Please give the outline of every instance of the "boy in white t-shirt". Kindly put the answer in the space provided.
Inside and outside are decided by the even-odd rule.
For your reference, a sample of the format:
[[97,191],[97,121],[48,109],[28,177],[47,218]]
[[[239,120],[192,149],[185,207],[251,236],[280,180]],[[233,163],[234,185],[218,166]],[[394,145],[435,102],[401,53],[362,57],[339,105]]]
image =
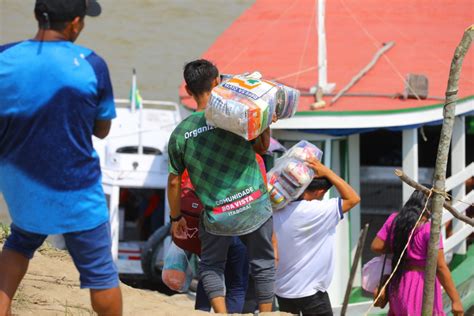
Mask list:
[[[315,172],[316,176],[312,182],[299,199],[289,204],[284,208],[273,213],[274,229],[278,242],[279,261],[276,273],[276,293],[279,305],[281,311],[295,314],[312,315],[332,315],[332,309],[327,290],[332,279],[334,264],[334,249],[335,229],[344,214],[360,202],[360,198],[350,185],[332,171],[317,160],[312,160],[307,163]],[[341,197],[322,201],[325,194],[333,184]]]

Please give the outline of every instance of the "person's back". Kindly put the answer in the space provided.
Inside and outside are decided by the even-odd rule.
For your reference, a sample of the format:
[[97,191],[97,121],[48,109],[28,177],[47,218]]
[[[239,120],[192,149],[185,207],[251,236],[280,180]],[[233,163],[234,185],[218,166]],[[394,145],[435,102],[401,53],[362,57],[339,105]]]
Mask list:
[[[406,255],[407,265],[410,265],[424,267],[426,263],[426,256],[430,235],[430,231],[431,227],[430,222],[424,222],[417,227],[408,246],[406,251]],[[389,241],[390,244],[393,244],[393,236],[394,235],[390,236],[390,232],[394,230],[394,221],[398,213],[392,213],[388,218],[382,228],[377,234],[381,239]],[[439,247],[443,249],[443,243],[441,237]]]
[[[391,262],[392,268],[392,273],[388,287],[389,315],[420,315],[421,311],[425,276],[424,274],[430,237],[430,225],[428,211],[431,206],[427,197],[423,192],[415,190],[398,213],[391,214],[377,234],[371,245],[371,250],[377,253],[392,254]],[[463,309],[461,301],[451,276],[450,270],[444,258],[443,243],[440,235],[435,284],[434,283],[433,315],[445,315],[444,310],[441,285],[452,302],[452,311],[454,315],[462,315]]]
[[[182,170],[182,166],[177,164],[181,159],[175,159],[176,154],[182,156],[182,164],[187,167],[191,181],[194,185],[197,194],[205,206],[204,218],[203,222],[207,231],[213,234],[231,236],[242,235],[253,231],[257,228],[271,216],[271,208],[268,195],[254,151],[250,142],[228,131],[208,126],[203,112],[196,112],[181,122],[175,130],[169,144],[170,164],[178,170]],[[183,148],[178,153],[178,148]]]
[[[78,46],[68,41],[43,41],[28,40],[11,45],[0,46],[0,117],[0,188],[5,197],[15,224],[23,229],[37,233],[58,234],[74,230],[89,229],[106,220],[108,215],[100,182],[100,170],[99,159],[92,146],[92,133],[96,119],[108,120],[115,116],[111,88],[102,77],[108,75],[104,61],[89,49]],[[38,227],[38,221],[44,221],[42,227]]]
[[[343,214],[359,203],[360,199],[356,192],[341,178],[317,160],[311,160],[306,163],[312,168],[317,176],[308,187],[297,201],[292,202],[282,209],[273,212],[274,228],[278,244],[279,261],[276,273],[276,293],[281,311],[296,314],[303,313],[303,315],[332,315],[331,303],[327,292],[333,276],[335,255],[334,248],[336,227],[343,218]],[[342,197],[323,200],[324,196],[333,184]]]
[[100,6],[93,0],[35,0],[35,16],[38,22],[38,30],[34,39],[0,46],[0,190],[4,195],[12,221],[10,234],[4,244],[0,257],[0,315],[8,314],[12,300],[35,252],[50,234],[63,234],[67,248],[80,275],[80,287],[90,289],[92,308],[100,315],[120,315],[122,311],[122,301],[117,270],[111,254],[111,238],[107,206],[101,183],[101,172],[98,156],[92,145],[92,134],[103,139],[108,134],[115,111],[112,88],[107,67],[104,61],[89,49],[73,44],[83,29],[85,15],[96,16],[100,14]]
[[269,128],[264,132],[265,142],[261,136],[258,144],[252,144],[240,137],[224,130],[208,126],[203,111],[206,107],[212,89],[220,82],[217,68],[207,60],[196,60],[185,65],[183,74],[186,82],[186,90],[194,99],[198,105],[198,111],[187,118],[176,127],[171,136],[168,145],[169,161],[168,198],[170,205],[170,219],[172,223],[171,231],[176,238],[186,238],[187,224],[180,211],[180,185],[183,172],[186,168],[198,195],[204,206],[199,232],[201,243],[200,275],[203,286],[215,312],[226,313],[224,281],[224,269],[228,250],[234,240],[233,236],[238,236],[246,246],[251,272],[255,279],[260,311],[271,311],[273,297],[274,267],[274,254],[272,244],[272,213],[267,191],[256,158],[254,147],[268,148]]
[[276,295],[287,298],[293,298],[313,295],[315,290],[325,292],[331,281],[334,268],[333,262],[334,256],[334,243],[336,226],[343,217],[340,200],[339,198],[322,201],[317,200],[307,201],[294,201],[281,210],[275,211],[273,216],[274,220],[274,228],[278,242],[278,247],[280,255],[278,266],[276,272]]

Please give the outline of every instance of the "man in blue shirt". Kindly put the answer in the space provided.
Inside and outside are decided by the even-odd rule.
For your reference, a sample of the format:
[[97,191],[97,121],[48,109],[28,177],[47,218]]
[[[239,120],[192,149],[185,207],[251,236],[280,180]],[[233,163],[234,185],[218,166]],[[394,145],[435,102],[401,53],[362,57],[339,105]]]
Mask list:
[[117,270],[111,256],[111,241],[107,206],[101,183],[101,173],[98,155],[92,146],[92,134],[102,139],[108,135],[112,119],[116,116],[111,83],[107,66],[103,59],[89,49],[73,44],[83,29],[85,15],[96,16],[100,14],[100,4],[91,0],[36,0],[35,13],[39,28],[34,39],[0,46],[0,190],[4,196],[12,219],[11,234],[6,241],[0,257],[0,316],[9,313],[11,301],[34,253],[49,234],[63,234],[69,251],[80,274],[81,288],[90,288],[92,307],[100,315],[120,315],[122,311],[122,301]]

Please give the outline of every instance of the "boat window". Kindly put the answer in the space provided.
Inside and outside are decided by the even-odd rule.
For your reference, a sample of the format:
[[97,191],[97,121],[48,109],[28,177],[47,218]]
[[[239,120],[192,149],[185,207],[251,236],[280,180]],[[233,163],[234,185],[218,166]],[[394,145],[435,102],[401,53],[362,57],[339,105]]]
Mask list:
[[[126,147],[121,147],[116,150],[117,153],[131,154],[135,154],[138,153],[138,146],[124,146]],[[145,146],[143,148],[143,153],[147,155],[162,155],[162,151],[156,148]]]

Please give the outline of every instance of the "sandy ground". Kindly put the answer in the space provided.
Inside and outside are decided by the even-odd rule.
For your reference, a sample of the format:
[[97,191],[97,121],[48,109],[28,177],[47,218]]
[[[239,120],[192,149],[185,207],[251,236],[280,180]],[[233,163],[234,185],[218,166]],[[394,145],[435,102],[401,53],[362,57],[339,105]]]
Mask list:
[[[19,315],[94,315],[90,306],[89,291],[79,289],[79,275],[70,257],[66,251],[54,249],[46,243],[35,255],[30,264],[29,269],[16,294],[13,304],[13,314]],[[194,311],[194,297],[185,294],[169,296],[153,291],[135,289],[122,283],[121,286],[124,302],[124,315],[183,315],[187,316],[200,315],[208,315],[209,313]],[[5,203],[0,193],[0,249],[2,249],[6,231],[4,227],[9,225],[10,221]],[[291,315],[284,313],[263,313],[262,315]]]
[[[92,315],[93,313],[90,307],[89,295],[88,291],[79,289],[79,276],[69,256],[66,252],[45,247],[36,254],[30,265],[28,272],[20,286],[13,303],[13,313],[17,315]],[[134,289],[126,285],[121,284],[124,300],[125,314],[130,315],[205,315],[205,313],[194,311],[192,299],[186,295],[175,295],[171,297],[155,292]]]
[[[18,315],[93,315],[90,304],[88,291],[79,289],[79,276],[67,252],[55,249],[45,243],[35,255],[30,264],[29,270],[19,288],[13,302],[13,314]],[[123,284],[121,285],[124,301],[124,309],[125,315],[184,315],[188,316],[209,314],[208,313],[195,311],[193,297],[184,294],[169,296],[157,292],[136,289]],[[0,226],[0,250],[5,237],[5,229]],[[266,313],[270,315],[282,315],[285,313]]]
[[0,194],[0,223],[9,224],[10,222],[10,217],[9,217],[6,204],[1,193]]

